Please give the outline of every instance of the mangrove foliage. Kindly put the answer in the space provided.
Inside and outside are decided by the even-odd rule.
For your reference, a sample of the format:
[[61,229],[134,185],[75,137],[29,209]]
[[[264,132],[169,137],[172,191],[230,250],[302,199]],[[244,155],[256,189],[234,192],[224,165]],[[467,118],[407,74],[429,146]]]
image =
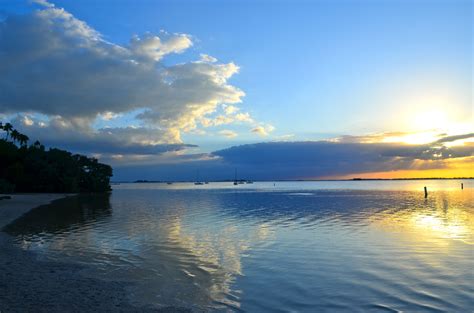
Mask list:
[[21,192],[56,192],[60,193],[93,192],[102,192],[110,190],[110,178],[112,174],[112,168],[108,165],[99,163],[97,159],[54,148],[46,149],[38,140],[28,146],[29,137],[19,132],[9,123],[0,123],[0,193]]

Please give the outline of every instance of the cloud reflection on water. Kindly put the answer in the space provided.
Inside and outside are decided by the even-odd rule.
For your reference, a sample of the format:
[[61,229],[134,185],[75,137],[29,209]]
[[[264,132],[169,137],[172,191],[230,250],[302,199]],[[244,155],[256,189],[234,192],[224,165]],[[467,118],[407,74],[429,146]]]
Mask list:
[[[257,302],[263,311],[279,305],[291,309],[295,297],[300,297],[304,307],[323,308],[334,304],[361,307],[364,297],[375,297],[379,303],[389,301],[387,292],[397,292],[398,302],[392,306],[402,309],[418,308],[409,299],[413,293],[412,287],[423,277],[424,284],[433,284],[440,273],[450,278],[451,283],[464,286],[467,282],[462,272],[469,267],[465,244],[473,244],[473,190],[432,192],[426,201],[419,192],[407,191],[341,190],[296,189],[292,190],[260,191],[217,189],[190,190],[120,189],[113,192],[111,198],[96,199],[92,196],[79,200],[72,198],[57,202],[51,206],[34,210],[8,226],[5,230],[35,250],[54,259],[63,259],[66,255],[71,260],[95,265],[89,274],[107,279],[134,282],[132,289],[133,301],[158,305],[177,305],[198,309],[229,308],[253,311]],[[434,292],[457,293],[449,284],[429,291]],[[322,285],[346,295],[338,300],[326,292]],[[272,297],[263,290],[272,286]],[[387,293],[374,293],[374,287]],[[370,285],[361,284],[370,280]],[[70,216],[62,212],[73,212]]]

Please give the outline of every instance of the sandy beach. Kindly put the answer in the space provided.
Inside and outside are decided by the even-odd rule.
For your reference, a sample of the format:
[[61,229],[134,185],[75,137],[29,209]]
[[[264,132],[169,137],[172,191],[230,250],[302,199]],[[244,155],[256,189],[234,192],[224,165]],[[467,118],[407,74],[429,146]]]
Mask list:
[[[29,251],[21,249],[14,244],[12,237],[0,231],[0,312],[153,312],[187,312],[187,309],[169,308],[134,307],[127,302],[127,284],[115,282],[107,282],[87,277],[81,275],[82,267],[74,264],[44,261],[37,259],[35,254]],[[0,229],[7,225],[31,209],[70,195],[60,194],[30,194],[28,195],[12,195],[12,199],[0,200]]]
[[0,200],[0,229],[7,225],[19,217],[33,208],[43,205],[47,204],[55,200],[68,196],[72,196],[72,194],[20,194],[16,195],[10,195],[13,199]]

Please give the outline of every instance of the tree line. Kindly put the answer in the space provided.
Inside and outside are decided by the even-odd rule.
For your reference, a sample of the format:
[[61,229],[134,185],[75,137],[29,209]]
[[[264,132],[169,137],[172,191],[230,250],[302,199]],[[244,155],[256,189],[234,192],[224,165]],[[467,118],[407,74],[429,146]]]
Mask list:
[[92,192],[102,192],[110,190],[110,178],[112,174],[112,168],[108,165],[99,163],[97,159],[54,148],[46,149],[38,140],[28,146],[30,140],[28,136],[19,132],[9,123],[0,123],[0,159],[0,193],[21,192],[57,192],[61,193]]

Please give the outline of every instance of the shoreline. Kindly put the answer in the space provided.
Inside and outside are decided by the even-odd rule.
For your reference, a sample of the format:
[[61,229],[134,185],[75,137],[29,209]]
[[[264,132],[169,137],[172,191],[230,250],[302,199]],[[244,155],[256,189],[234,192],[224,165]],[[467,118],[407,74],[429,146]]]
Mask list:
[[190,312],[190,310],[175,307],[157,308],[148,306],[138,307],[131,305],[128,301],[127,287],[131,285],[120,282],[103,281],[83,276],[81,272],[85,266],[64,262],[56,262],[45,260],[39,260],[34,252],[22,249],[15,244],[14,238],[2,231],[5,226],[32,209],[75,194],[11,194],[12,199],[0,200],[0,312],[131,312]]
[[[453,177],[445,178],[441,177],[415,178],[356,178],[344,179],[276,179],[270,180],[266,179],[262,180],[250,180],[255,183],[264,182],[331,182],[349,182],[372,181],[415,181],[432,180],[436,181],[443,180],[474,180],[474,177]],[[152,183],[156,184],[179,183],[194,183],[196,180],[138,180],[134,181],[111,181],[111,185],[130,184],[143,184]],[[224,180],[207,180],[207,182],[212,183],[225,183],[234,182],[234,179],[226,179]],[[247,179],[239,179],[236,181],[247,181]]]
[[4,227],[32,209],[40,206],[49,204],[54,201],[60,199],[70,196],[74,196],[75,194],[46,193],[44,194],[39,193],[37,194],[4,194],[7,196],[11,196],[11,199],[0,200],[0,231]]

